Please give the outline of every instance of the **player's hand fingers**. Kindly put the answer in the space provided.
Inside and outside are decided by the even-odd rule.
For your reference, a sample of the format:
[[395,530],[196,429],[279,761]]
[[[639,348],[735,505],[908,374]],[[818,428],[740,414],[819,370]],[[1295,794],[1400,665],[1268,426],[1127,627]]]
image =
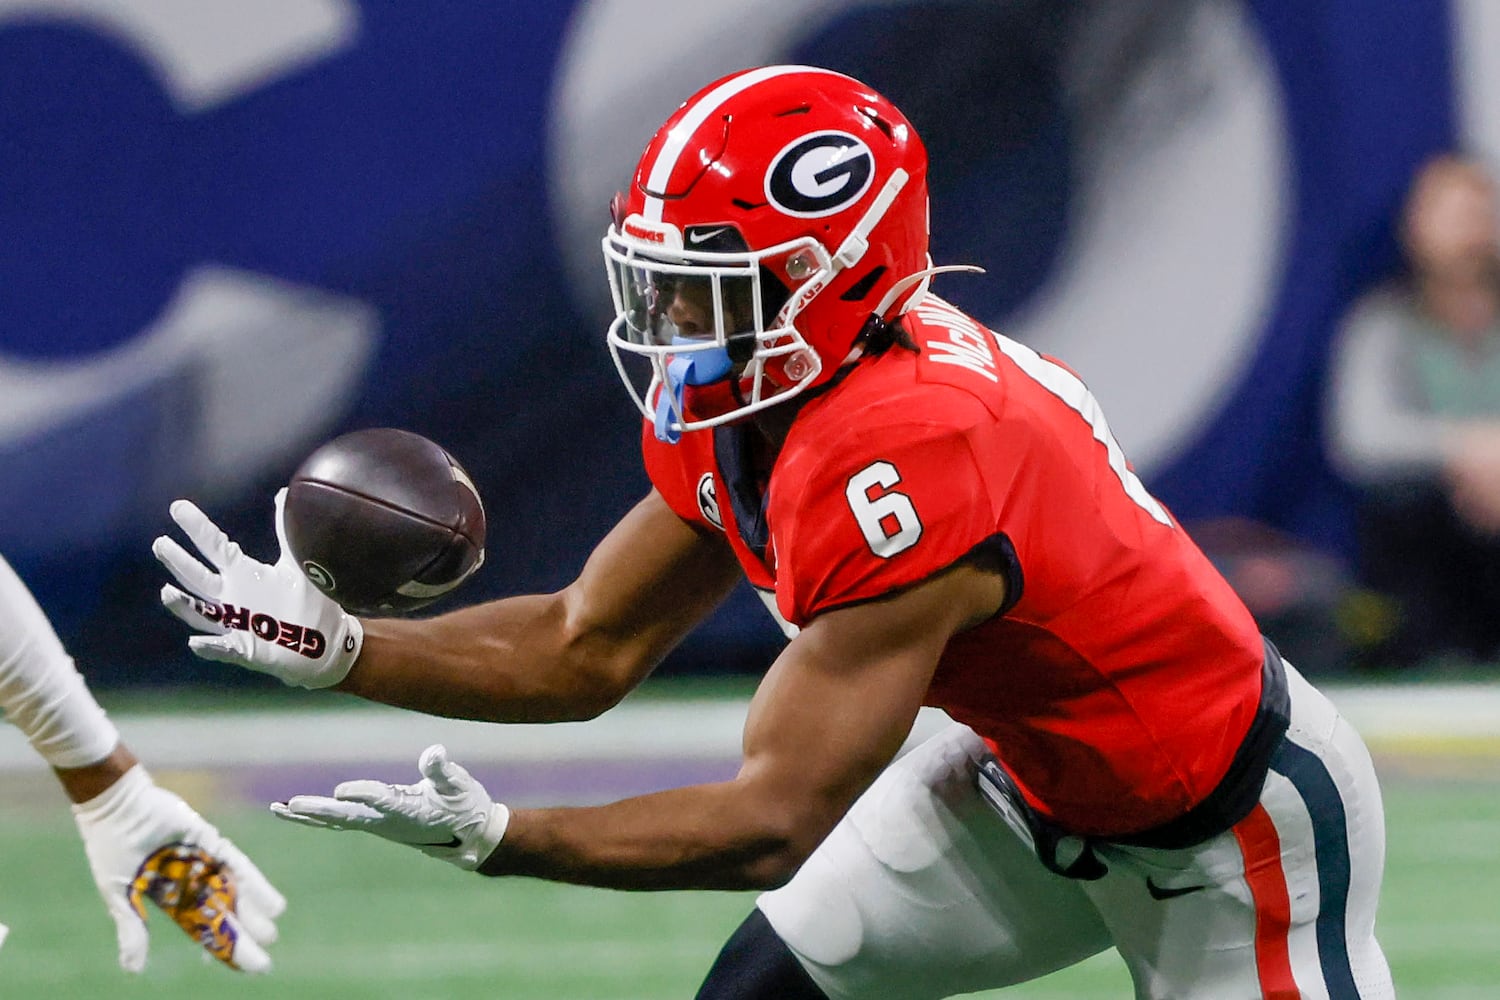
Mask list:
[[181,620],[197,630],[214,634],[220,634],[226,631],[220,623],[209,618],[203,613],[201,600],[170,584],[164,584],[160,592],[160,600],[164,607]]
[[310,827],[325,829],[336,829],[325,820],[315,815],[296,811],[287,803],[281,802],[272,802],[269,807],[270,811],[279,818],[291,822]]
[[435,744],[424,750],[419,759],[418,766],[420,773],[431,782],[438,794],[451,795],[464,791],[473,782],[465,768],[448,760],[446,748],[440,744]]
[[237,904],[234,916],[244,934],[262,948],[267,948],[278,941],[279,934],[275,919],[265,912],[247,903],[244,899],[240,899]]
[[291,551],[291,547],[288,542],[286,534],[284,509],[288,490],[284,485],[276,493],[273,499],[275,515],[275,529],[279,547],[280,556],[286,558]]
[[260,947],[264,948],[276,942],[278,935],[275,921],[265,913],[248,904],[242,897],[238,902],[234,916],[242,936],[247,937]]
[[149,937],[146,923],[122,896],[117,899],[113,897],[109,898],[108,908],[116,926],[119,965],[124,971],[140,974],[145,968],[149,947]]
[[389,784],[369,778],[360,778],[355,781],[342,781],[333,788],[333,799],[348,805],[356,816],[386,817],[393,813],[401,813],[398,807],[402,800],[402,793],[414,792],[417,788],[408,784]]
[[272,803],[271,810],[280,818],[306,825],[341,830],[362,829],[382,818],[382,813],[362,804],[345,802],[331,797],[311,795],[292,796],[286,803]]
[[389,801],[395,794],[399,786],[394,785],[375,779],[355,779],[341,782],[334,787],[333,798],[337,800],[374,805]]
[[344,800],[340,798],[310,795],[298,795],[288,799],[284,810],[273,810],[284,818],[310,825],[321,825],[335,829],[364,829],[386,818],[382,812],[362,802]]
[[221,569],[240,556],[240,547],[195,504],[188,500],[178,499],[169,506],[169,515],[193,544],[214,567]]
[[[299,811],[286,802],[272,802],[270,809],[277,819],[282,820],[302,826],[309,826],[326,831],[341,831],[349,828],[340,823],[332,822],[314,811]],[[303,804],[303,808],[316,808]],[[312,796],[303,796],[304,799]]]
[[272,960],[263,946],[249,930],[243,914],[225,914],[225,920],[234,941],[232,950],[227,958],[217,957],[243,972],[254,974],[269,972],[272,966]]
[[156,538],[152,545],[152,553],[186,591],[205,597],[216,598],[220,593],[222,580],[218,573],[208,567],[199,559],[191,555],[173,538],[163,535]]
[[233,631],[215,635],[200,635],[189,637],[188,644],[190,651],[202,659],[248,667],[252,669],[262,669],[253,662],[250,649],[253,638],[252,633],[241,631]]
[[240,854],[233,844],[209,827],[199,832],[198,843],[177,842],[164,845],[144,860],[130,887],[129,901],[137,913],[142,913],[147,899],[158,907],[208,955],[244,972],[261,972],[269,969],[272,963],[263,945],[275,937],[274,923],[267,915],[242,912],[241,883],[228,860]]
[[273,944],[279,938],[275,920],[285,911],[286,899],[269,881],[254,863],[227,838],[222,838],[213,853],[224,863],[234,881],[236,893],[235,912],[243,928],[262,946]]
[[[220,854],[237,880],[239,905],[241,911],[249,908],[273,921],[285,911],[287,904],[286,898],[269,880],[254,862],[226,838],[221,846]],[[257,939],[266,944],[275,940],[273,927],[270,939],[257,933]]]

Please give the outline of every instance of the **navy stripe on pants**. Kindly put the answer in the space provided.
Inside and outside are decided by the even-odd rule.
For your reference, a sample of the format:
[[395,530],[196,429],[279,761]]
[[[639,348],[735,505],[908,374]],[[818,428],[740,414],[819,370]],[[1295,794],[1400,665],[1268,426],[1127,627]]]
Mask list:
[[1348,897],[1351,878],[1351,864],[1346,813],[1336,785],[1323,762],[1315,754],[1284,738],[1272,757],[1271,769],[1287,778],[1303,800],[1311,816],[1320,895],[1316,929],[1320,964],[1331,1000],[1359,1000],[1351,966],[1346,935]]

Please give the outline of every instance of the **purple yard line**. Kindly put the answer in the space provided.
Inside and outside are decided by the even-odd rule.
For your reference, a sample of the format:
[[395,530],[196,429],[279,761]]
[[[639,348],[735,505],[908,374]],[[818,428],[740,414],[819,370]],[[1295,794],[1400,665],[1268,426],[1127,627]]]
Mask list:
[[[510,765],[494,761],[467,766],[497,800],[520,806],[589,804],[691,784],[726,780],[734,776],[739,764],[737,759],[636,758],[603,760],[525,761]],[[224,768],[214,772],[221,792],[257,805],[284,800],[294,794],[329,794],[340,781],[367,777],[393,783],[412,783],[418,780],[414,761],[380,761],[362,765],[315,762]]]

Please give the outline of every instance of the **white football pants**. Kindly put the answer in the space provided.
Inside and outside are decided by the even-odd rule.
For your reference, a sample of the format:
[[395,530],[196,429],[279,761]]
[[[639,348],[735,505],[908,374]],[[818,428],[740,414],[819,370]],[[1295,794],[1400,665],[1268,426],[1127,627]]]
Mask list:
[[1373,932],[1386,836],[1380,792],[1368,752],[1358,735],[1323,695],[1288,665],[1291,724],[1273,759],[1258,806],[1233,829],[1189,849],[1165,850],[1104,845],[1096,850],[1110,872],[1095,882],[1069,880],[1045,869],[1024,839],[979,797],[974,767],[988,749],[970,729],[954,723],[891,765],[785,887],[761,895],[757,904],[815,981],[833,999],[923,1000],[1000,987],[1036,978],[1114,946],[1130,970],[1137,997],[1182,1000],[1281,998],[1364,1000],[1394,997],[1389,971]]

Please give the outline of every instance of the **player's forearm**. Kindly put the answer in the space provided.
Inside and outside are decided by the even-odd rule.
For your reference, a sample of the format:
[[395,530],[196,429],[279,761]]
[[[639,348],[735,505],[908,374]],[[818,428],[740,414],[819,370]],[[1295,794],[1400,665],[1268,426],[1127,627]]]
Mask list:
[[138,763],[138,758],[121,742],[108,756],[98,762],[75,768],[53,768],[69,799],[75,803],[86,803],[106,791]]
[[653,667],[664,651],[626,637],[614,638],[570,621],[567,603],[560,594],[510,598],[466,608],[427,620],[366,619],[363,651],[339,689],[367,699],[444,716],[500,722],[552,722],[592,718],[617,702]]
[[80,768],[104,759],[118,743],[118,732],[97,703],[39,606],[9,565],[0,558],[0,711],[26,735],[33,747],[55,768]]
[[785,882],[832,826],[837,812],[824,819],[796,815],[784,806],[751,807],[731,782],[670,790],[597,807],[524,810],[512,810],[504,840],[477,870],[486,876],[517,875],[598,887],[628,890],[706,889],[713,890],[766,889]]

